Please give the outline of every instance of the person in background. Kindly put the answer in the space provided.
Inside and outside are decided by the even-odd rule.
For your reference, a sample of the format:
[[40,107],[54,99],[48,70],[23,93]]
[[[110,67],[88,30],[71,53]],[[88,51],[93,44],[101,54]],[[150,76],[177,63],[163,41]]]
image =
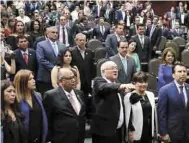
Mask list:
[[8,80],[2,80],[1,83],[1,120],[2,132],[1,137],[3,133],[3,142],[1,143],[27,143],[26,141],[25,134],[23,126],[23,117],[18,110],[17,105],[18,104],[17,102],[15,88],[12,82]]
[[176,61],[176,53],[173,48],[170,47],[165,49],[164,50],[161,57],[162,57],[162,63],[159,67],[158,76],[158,90],[165,85],[166,85],[171,82],[173,81],[172,72],[172,67],[173,65]]
[[147,76],[145,72],[139,71],[140,72],[135,73],[133,77],[133,83],[135,86],[135,90],[131,92],[126,94],[126,96],[124,96],[125,114],[126,128],[126,134],[127,132],[126,139],[128,141],[133,141],[133,143],[152,143],[152,138],[154,135],[155,128],[154,124],[155,118],[155,101],[153,92],[147,91],[148,82],[147,84]]
[[42,26],[38,20],[35,20],[31,22],[30,27],[30,33],[29,34],[31,38],[31,43],[33,44],[36,40],[38,37],[42,36],[41,27]]
[[13,33],[9,36],[7,38],[7,44],[9,44],[12,48],[12,50],[16,50],[18,47],[17,46],[16,37],[20,35],[23,35],[27,37],[30,43],[31,43],[30,37],[25,31],[25,26],[23,22],[18,20],[15,22]]
[[[7,73],[12,74],[14,74],[16,70],[15,55],[11,49],[10,51],[11,47],[10,46],[6,44],[5,39],[5,37],[4,28],[0,28],[0,38],[1,42],[0,55],[0,61],[1,71],[1,75],[0,79],[2,80],[7,78],[7,74],[6,76]],[[10,64],[7,62],[10,61]]]
[[56,67],[55,65],[51,72],[51,77],[52,85],[54,88],[58,87],[58,73],[61,67],[62,68],[68,68],[72,70],[73,72],[74,70],[74,74],[76,77],[76,88],[79,89],[80,89],[81,85],[79,70],[78,70],[77,66],[72,65],[72,58],[71,49],[70,51],[67,47],[66,49],[61,49],[58,56],[58,61]]
[[5,37],[6,37],[10,36],[13,32],[14,26],[16,21],[14,16],[10,16],[12,17],[9,17],[7,26],[5,28]]
[[43,106],[42,101],[41,94],[35,91],[36,86],[35,83],[34,77],[31,70],[21,70],[17,72],[14,79],[14,83],[16,90],[17,97],[16,97],[18,101],[18,106],[20,111],[24,116],[25,118],[24,123],[25,135],[27,138],[27,143],[45,143],[47,134],[48,126],[47,120],[46,113]]
[[136,71],[140,71],[141,69],[140,61],[138,55],[135,50],[136,48],[136,42],[134,40],[130,39],[128,42],[129,46],[128,45],[127,56],[132,57],[135,61],[136,67]]

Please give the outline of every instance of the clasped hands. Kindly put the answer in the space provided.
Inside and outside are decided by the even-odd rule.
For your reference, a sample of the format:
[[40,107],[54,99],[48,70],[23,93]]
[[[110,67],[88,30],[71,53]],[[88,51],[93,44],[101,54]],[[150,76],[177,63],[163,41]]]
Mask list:
[[135,89],[135,85],[131,84],[121,84],[119,88],[119,89],[124,91],[126,93],[130,92]]

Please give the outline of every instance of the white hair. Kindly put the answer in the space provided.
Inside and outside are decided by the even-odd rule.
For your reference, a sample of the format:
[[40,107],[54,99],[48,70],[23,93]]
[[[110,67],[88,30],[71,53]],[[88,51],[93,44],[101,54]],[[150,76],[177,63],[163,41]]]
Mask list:
[[107,61],[103,63],[100,68],[101,72],[101,76],[104,77],[105,75],[104,74],[104,70],[113,65],[116,65],[117,66],[115,62],[111,61]]

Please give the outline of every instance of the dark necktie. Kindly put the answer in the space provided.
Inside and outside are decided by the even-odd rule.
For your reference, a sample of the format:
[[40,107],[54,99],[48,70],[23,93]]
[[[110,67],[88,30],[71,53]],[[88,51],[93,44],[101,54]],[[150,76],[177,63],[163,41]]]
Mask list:
[[28,57],[27,53],[25,53],[23,54],[25,63],[28,64]]
[[185,107],[187,106],[185,102],[185,99],[183,90],[183,86],[179,86],[180,90],[180,95],[184,103]]
[[63,26],[63,32],[62,30],[63,34],[63,42],[65,45],[65,29],[64,31],[65,28]]

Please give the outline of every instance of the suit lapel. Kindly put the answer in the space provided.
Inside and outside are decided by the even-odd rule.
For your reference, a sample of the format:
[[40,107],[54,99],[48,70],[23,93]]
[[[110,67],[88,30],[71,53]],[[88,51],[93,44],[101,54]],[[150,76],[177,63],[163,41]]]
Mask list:
[[81,106],[81,108],[79,112],[79,114],[81,114],[84,108],[84,104],[85,105],[80,96],[76,90],[74,90],[74,92]]
[[19,56],[21,59],[20,58],[21,62],[23,62],[25,64],[26,64],[21,51],[19,48]]
[[46,47],[51,47],[49,49],[53,54],[56,58],[56,56],[54,50],[49,40],[47,40],[47,44],[48,46]]
[[[175,93],[173,95],[177,96],[175,98],[179,100],[177,100],[179,105],[183,107],[184,109],[185,107],[184,108],[185,105],[185,104],[183,100],[182,101],[182,97],[181,97],[177,87],[174,81],[173,80],[173,85],[172,83],[173,88],[172,89],[172,93]],[[180,102],[180,103],[179,104],[179,102]]]
[[60,100],[64,100],[61,102],[66,102],[67,104],[65,105],[69,106],[67,108],[68,112],[69,110],[71,111],[66,113],[70,115],[70,116],[74,116],[75,117],[77,115],[70,102],[66,95],[61,86],[58,87],[59,92],[59,96],[61,96],[60,99]]

